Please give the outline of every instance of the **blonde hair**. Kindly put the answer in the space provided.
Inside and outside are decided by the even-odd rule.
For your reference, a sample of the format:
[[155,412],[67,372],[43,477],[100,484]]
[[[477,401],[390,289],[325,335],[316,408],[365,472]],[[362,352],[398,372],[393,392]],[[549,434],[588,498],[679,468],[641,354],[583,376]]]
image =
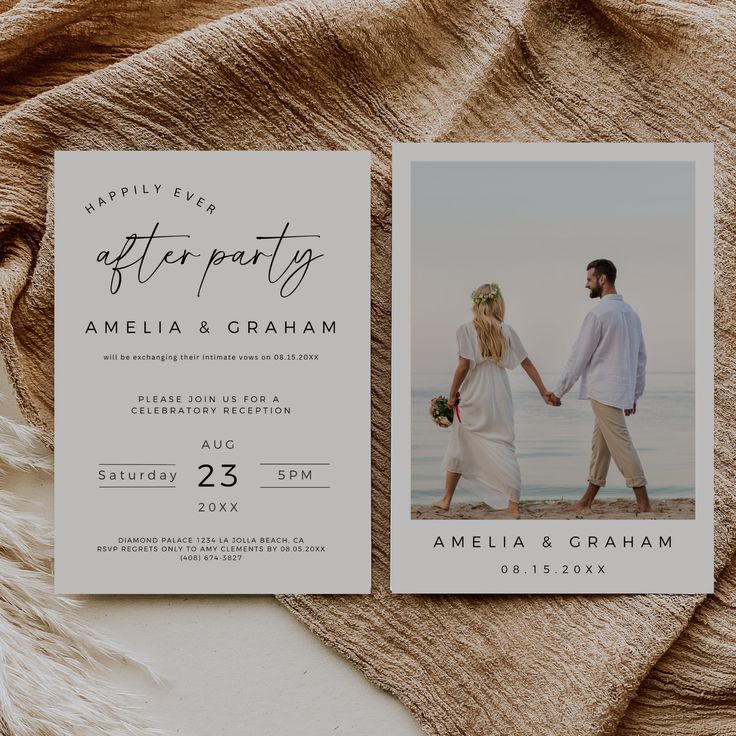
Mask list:
[[498,284],[493,283],[481,285],[471,293],[472,300],[473,324],[475,328],[481,355],[492,360],[498,364],[502,364],[505,360],[508,350],[508,342],[502,331],[502,325],[505,314],[505,304]]

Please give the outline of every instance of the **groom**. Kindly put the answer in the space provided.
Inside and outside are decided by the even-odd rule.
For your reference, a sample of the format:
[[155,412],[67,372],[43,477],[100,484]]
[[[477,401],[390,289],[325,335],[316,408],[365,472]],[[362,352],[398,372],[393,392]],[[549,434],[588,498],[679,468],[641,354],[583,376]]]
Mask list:
[[611,260],[599,259],[591,262],[587,267],[586,285],[591,299],[601,300],[586,316],[552,399],[559,406],[559,399],[570,390],[577,380],[581,379],[579,399],[589,399],[595,416],[590,467],[587,490],[575,506],[576,511],[589,509],[600,487],[605,485],[611,457],[624,477],[627,486],[633,488],[639,512],[651,512],[642,465],[630,437],[624,417],[636,414],[637,402],[643,392],[645,383],[646,352],[639,317],[617,292],[615,286],[617,270]]

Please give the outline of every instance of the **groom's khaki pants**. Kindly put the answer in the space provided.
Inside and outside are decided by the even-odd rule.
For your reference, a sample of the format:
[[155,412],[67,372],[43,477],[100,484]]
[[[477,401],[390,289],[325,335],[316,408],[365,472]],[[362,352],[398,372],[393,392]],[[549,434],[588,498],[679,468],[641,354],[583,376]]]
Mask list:
[[591,462],[588,482],[598,486],[605,486],[611,458],[612,456],[628,487],[636,488],[646,486],[647,483],[637,451],[634,447],[627,427],[623,410],[618,408],[606,405],[591,398],[591,404],[595,417],[595,424],[593,433]]

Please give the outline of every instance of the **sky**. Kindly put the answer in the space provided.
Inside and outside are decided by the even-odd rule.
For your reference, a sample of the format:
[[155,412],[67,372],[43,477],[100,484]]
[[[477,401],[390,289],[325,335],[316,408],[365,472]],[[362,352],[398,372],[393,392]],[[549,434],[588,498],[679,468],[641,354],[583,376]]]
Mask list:
[[411,185],[412,308],[412,372],[452,372],[457,360],[455,332],[459,325],[472,319],[470,294],[479,284],[495,281],[500,285],[506,304],[506,321],[514,327],[534,363],[543,372],[557,372],[563,367],[586,312],[595,305],[585,288],[586,266],[593,258],[612,259],[618,270],[616,289],[640,316],[648,355],[648,371],[694,371],[694,164],[685,162],[413,162]]

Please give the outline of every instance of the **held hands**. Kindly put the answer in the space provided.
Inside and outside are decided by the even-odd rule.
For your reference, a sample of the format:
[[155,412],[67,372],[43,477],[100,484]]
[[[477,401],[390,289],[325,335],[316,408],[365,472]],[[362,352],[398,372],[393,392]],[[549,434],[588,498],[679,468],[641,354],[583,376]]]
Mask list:
[[557,407],[561,406],[561,399],[555,395],[552,391],[544,390],[541,394],[546,404]]

